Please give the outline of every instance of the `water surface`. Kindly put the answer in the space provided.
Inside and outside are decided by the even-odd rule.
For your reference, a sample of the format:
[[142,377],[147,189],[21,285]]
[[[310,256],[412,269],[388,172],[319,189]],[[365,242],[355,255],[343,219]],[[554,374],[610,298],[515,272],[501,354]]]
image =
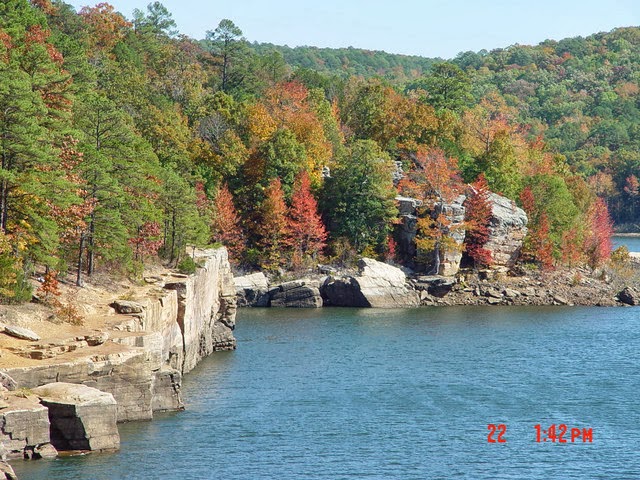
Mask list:
[[630,252],[640,252],[640,236],[612,236],[613,244],[614,249],[622,245],[626,245]]
[[[122,450],[118,453],[14,464],[21,479],[145,479],[168,478],[201,479],[445,479],[640,478],[640,426],[638,353],[640,349],[640,308],[511,307],[455,307],[389,311],[344,309],[296,310],[241,310],[237,327],[238,351],[212,355],[183,380],[187,411],[158,417],[155,421],[121,425]],[[593,428],[594,443],[535,443],[535,424]],[[506,444],[487,443],[488,423],[507,424]]]

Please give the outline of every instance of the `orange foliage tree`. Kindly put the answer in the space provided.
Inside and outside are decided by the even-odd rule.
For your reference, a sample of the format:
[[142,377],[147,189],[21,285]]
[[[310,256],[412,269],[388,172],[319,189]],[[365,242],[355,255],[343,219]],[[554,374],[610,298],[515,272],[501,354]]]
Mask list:
[[213,229],[213,239],[221,243],[227,247],[230,260],[234,261],[238,261],[244,252],[246,245],[246,240],[241,225],[241,220],[234,207],[233,197],[226,184],[223,184],[217,191],[214,200]]
[[588,217],[589,232],[585,240],[585,250],[590,265],[594,268],[601,265],[610,258],[612,246],[613,225],[611,221],[606,203],[602,198],[597,198],[589,210]]
[[265,197],[260,209],[260,216],[256,230],[258,237],[257,245],[260,249],[261,256],[260,261],[262,267],[268,270],[276,268],[284,263],[287,243],[289,235],[288,223],[286,215],[287,209],[280,179],[276,177],[272,179],[265,192]]
[[489,266],[492,262],[492,253],[484,247],[489,238],[489,221],[492,214],[492,208],[488,199],[489,191],[487,181],[483,174],[470,186],[469,193],[465,202],[466,212],[465,210],[466,232],[465,241],[464,241],[466,252],[473,261],[475,266]]

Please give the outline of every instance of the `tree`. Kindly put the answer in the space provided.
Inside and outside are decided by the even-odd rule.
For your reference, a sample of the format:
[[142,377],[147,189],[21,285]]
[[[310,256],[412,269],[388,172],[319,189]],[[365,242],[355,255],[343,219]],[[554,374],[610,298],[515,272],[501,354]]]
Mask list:
[[272,179],[265,192],[265,197],[260,209],[260,220],[258,225],[257,232],[259,237],[257,242],[260,252],[261,266],[267,270],[274,269],[283,264],[285,258],[287,239],[289,236],[288,224],[286,216],[287,209],[280,179],[276,177]]
[[177,35],[177,25],[171,14],[161,2],[156,1],[147,5],[147,11],[146,13],[138,9],[133,9],[133,14],[134,20],[133,24],[136,31],[144,33],[149,32],[155,35],[171,37]]
[[238,261],[245,250],[246,242],[244,234],[241,227],[240,218],[237,213],[233,201],[233,197],[225,183],[217,191],[214,200],[214,210],[212,226],[213,239],[221,243],[226,246],[229,252],[229,258],[233,261]]
[[585,242],[585,249],[589,263],[594,268],[601,265],[610,258],[612,247],[613,224],[609,216],[608,210],[605,202],[602,198],[597,198],[589,210],[588,215],[589,232]]
[[492,261],[492,253],[484,247],[488,240],[490,232],[489,227],[489,223],[492,213],[492,208],[488,198],[489,194],[488,184],[485,177],[482,174],[470,187],[467,198],[464,204],[466,209],[465,213],[466,231],[464,243],[466,251],[476,267],[482,267],[491,265]]
[[246,56],[248,51],[246,41],[242,35],[242,30],[234,24],[231,20],[223,19],[214,31],[207,31],[206,38],[208,42],[211,53],[219,58],[221,89],[223,92],[227,92],[238,86],[243,81],[243,76],[240,72],[239,65]]
[[345,236],[360,253],[368,247],[383,250],[393,222],[397,215],[397,207],[394,200],[396,194],[391,177],[395,166],[387,154],[383,152],[373,140],[358,140],[352,144],[345,155],[337,161],[336,167],[325,181],[323,193],[323,207],[333,239]]
[[437,111],[448,110],[459,112],[463,111],[472,100],[471,91],[471,82],[467,74],[456,65],[452,63],[442,62],[434,65],[430,74],[408,85],[407,91],[423,90],[421,99],[426,103],[433,106]]
[[328,234],[320,216],[318,212],[318,206],[316,201],[311,192],[311,185],[309,177],[307,173],[303,171],[298,176],[294,185],[289,212],[289,229],[290,243],[294,250],[300,258],[309,257],[315,258],[318,253],[325,247],[325,243]]

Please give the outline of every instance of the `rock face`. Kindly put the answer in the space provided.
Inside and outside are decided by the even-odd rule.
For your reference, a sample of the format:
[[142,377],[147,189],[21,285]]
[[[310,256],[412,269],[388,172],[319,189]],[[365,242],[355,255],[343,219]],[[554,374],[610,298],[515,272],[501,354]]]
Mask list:
[[399,268],[368,258],[364,258],[359,261],[360,272],[358,276],[352,277],[330,278],[323,287],[323,295],[328,305],[339,306],[386,308],[399,308],[415,306],[419,305],[419,298],[416,292],[408,288],[405,275]]
[[323,300],[320,293],[320,281],[306,279],[283,283],[274,288],[269,291],[271,307],[315,308],[323,307]]
[[512,267],[517,259],[521,249],[523,241],[528,231],[527,227],[528,219],[526,213],[521,208],[517,207],[513,201],[491,192],[488,197],[492,207],[492,214],[490,220],[489,231],[490,229],[489,238],[485,246],[487,250],[491,251],[493,260],[492,268],[503,269],[507,269]]
[[35,449],[50,442],[50,433],[49,420],[47,408],[40,404],[36,396],[27,396],[9,395],[5,400],[6,406],[0,410],[0,445],[3,445],[5,456],[10,459],[32,458]]
[[50,424],[51,442],[56,449],[65,451],[72,450],[87,450],[96,451],[118,449],[120,445],[120,439],[117,427],[117,416],[116,401],[111,394],[83,385],[58,382],[34,388],[33,393],[40,397],[41,403],[47,407]]
[[[449,203],[437,203],[433,209],[433,216],[444,214],[450,223],[448,234],[453,240],[457,248],[440,252],[441,258],[438,273],[439,275],[452,276],[458,272],[462,255],[462,246],[465,236],[464,221],[466,208],[463,206],[466,196],[460,195]],[[421,201],[413,198],[397,196],[396,200],[398,204],[401,221],[398,231],[399,245],[399,253],[408,265],[413,265],[416,253],[415,239],[417,232],[418,210],[422,205]]]
[[466,199],[466,195],[459,195],[450,203],[441,203],[436,206],[436,215],[444,214],[450,223],[447,234],[455,243],[455,248],[445,250],[441,252],[441,259],[438,274],[445,276],[453,276],[458,273],[462,256],[463,243],[465,238],[466,232],[464,228],[464,224],[466,208],[463,205]]
[[270,298],[269,293],[269,288],[267,278],[262,272],[233,278],[236,291],[238,307],[268,307]]
[[186,373],[193,369],[200,360],[215,351],[236,349],[236,341],[232,333],[235,326],[236,304],[236,291],[226,249],[195,251],[194,260],[202,265],[195,273],[182,281],[166,285],[166,288],[177,290],[178,296],[178,324],[183,337],[184,351],[181,372]]

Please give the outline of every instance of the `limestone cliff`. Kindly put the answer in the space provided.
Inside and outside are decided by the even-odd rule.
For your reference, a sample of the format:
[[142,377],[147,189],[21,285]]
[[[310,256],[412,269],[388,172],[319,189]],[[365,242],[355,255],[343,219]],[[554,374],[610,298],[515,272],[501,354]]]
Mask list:
[[[104,329],[95,342],[77,341],[72,348],[60,354],[47,353],[43,345],[33,343],[32,350],[42,349],[43,354],[26,358],[43,358],[37,362],[30,360],[26,366],[0,369],[11,377],[19,388],[33,388],[56,382],[81,384],[112,394],[116,404],[118,422],[151,419],[154,411],[176,410],[183,408],[180,396],[181,376],[195,367],[200,360],[214,351],[235,349],[236,343],[233,333],[236,310],[235,290],[226,248],[194,251],[194,260],[199,266],[193,275],[168,274],[143,298],[132,301],[115,301],[112,305],[118,314],[113,315],[111,323],[105,321]],[[34,448],[28,435],[22,435],[20,445],[11,445],[12,450]],[[5,430],[12,424],[6,421],[0,424],[0,443],[7,434],[16,440],[19,436]],[[34,408],[34,425],[47,412]],[[26,346],[25,354],[30,352]]]

